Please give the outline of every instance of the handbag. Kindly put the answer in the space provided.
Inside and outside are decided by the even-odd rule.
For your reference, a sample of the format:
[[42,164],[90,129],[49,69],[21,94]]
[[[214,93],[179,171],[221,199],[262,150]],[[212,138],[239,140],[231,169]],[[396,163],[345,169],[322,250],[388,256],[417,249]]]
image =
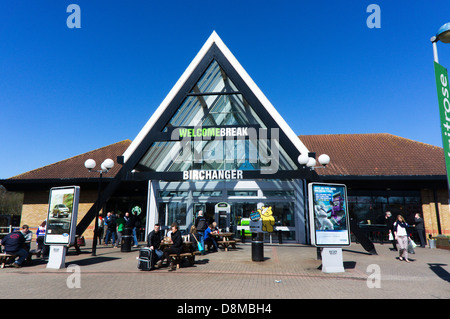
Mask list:
[[199,242],[194,234],[192,234],[192,235],[197,242],[198,250],[198,251],[202,252],[204,251],[204,247],[201,242]]
[[413,254],[415,254],[415,252],[413,244],[413,242],[415,246],[415,244],[412,239],[409,239],[408,241],[408,245],[407,249],[408,253]]
[[388,238],[388,240],[392,241],[393,239],[394,241],[394,238],[391,232],[390,231]]
[[417,246],[417,244],[411,239],[409,239],[411,244],[413,248],[416,248]]
[[79,236],[81,237],[77,237],[77,245],[80,246],[84,246],[86,245],[84,236]]

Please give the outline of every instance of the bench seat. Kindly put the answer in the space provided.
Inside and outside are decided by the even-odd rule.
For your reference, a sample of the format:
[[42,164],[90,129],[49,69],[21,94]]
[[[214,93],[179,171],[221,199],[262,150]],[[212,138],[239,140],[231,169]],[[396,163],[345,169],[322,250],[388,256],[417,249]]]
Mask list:
[[201,253],[199,252],[195,252],[191,253],[189,252],[185,252],[187,253],[174,254],[170,254],[169,257],[176,265],[177,269],[181,268],[180,267],[180,262],[181,264],[182,260],[186,258],[191,266],[194,264],[195,260],[195,255],[197,255]]
[[236,249],[236,241],[234,240],[230,240],[226,241],[222,240],[223,241],[217,241],[218,246],[219,245],[222,245],[224,247],[225,251],[228,251],[228,247],[230,246],[234,249]]

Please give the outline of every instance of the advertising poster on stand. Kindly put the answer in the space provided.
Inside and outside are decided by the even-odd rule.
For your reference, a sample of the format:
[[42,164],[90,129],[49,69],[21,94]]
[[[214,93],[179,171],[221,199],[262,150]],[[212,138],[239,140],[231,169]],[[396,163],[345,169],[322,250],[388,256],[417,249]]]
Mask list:
[[49,204],[49,208],[47,218],[47,229],[45,239],[45,244],[54,245],[68,245],[73,243],[75,238],[75,231],[79,197],[79,186],[72,186],[68,187],[59,187],[50,189]]
[[310,225],[311,227],[311,238],[312,244],[319,247],[346,246],[350,246],[350,230],[347,201],[347,194],[346,185],[339,184],[308,183],[309,197]]

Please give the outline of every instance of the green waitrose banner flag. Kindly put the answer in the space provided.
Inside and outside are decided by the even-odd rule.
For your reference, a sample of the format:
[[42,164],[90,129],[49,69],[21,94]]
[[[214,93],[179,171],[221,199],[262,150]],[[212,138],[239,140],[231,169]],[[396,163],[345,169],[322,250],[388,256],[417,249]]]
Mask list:
[[443,142],[443,145],[446,167],[448,183],[450,186],[450,178],[449,174],[450,170],[450,106],[449,93],[450,95],[448,76],[447,69],[435,62],[434,63],[435,71],[440,114],[441,129]]

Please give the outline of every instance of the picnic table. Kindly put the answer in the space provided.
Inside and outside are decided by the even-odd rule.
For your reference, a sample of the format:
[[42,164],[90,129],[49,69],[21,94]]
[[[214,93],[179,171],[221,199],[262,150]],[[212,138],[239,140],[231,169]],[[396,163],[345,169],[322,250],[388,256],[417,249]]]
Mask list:
[[[185,259],[188,261],[189,265],[193,265],[195,261],[195,256],[200,254],[200,252],[196,251],[191,252],[191,250],[192,242],[186,241],[184,242],[183,243],[183,248],[181,253],[179,254],[170,254],[169,257],[170,258],[169,262],[173,261],[174,265],[175,263],[178,270],[180,267],[181,262]],[[170,247],[173,243],[169,241],[162,241],[160,245],[160,249],[163,250],[167,247]]]
[[230,246],[234,249],[236,249],[236,240],[232,239],[232,237],[234,234],[235,233],[227,232],[214,232],[210,234],[216,238],[217,238],[216,242],[218,245],[223,247],[225,251],[228,251],[228,249]]
[[[2,269],[4,268],[6,264],[12,264],[18,256],[18,255],[10,253],[4,252],[0,252],[0,268]],[[32,257],[33,255],[37,255],[39,253],[35,250],[30,250],[28,253],[28,255],[25,261],[28,263],[29,263],[32,261]]]

